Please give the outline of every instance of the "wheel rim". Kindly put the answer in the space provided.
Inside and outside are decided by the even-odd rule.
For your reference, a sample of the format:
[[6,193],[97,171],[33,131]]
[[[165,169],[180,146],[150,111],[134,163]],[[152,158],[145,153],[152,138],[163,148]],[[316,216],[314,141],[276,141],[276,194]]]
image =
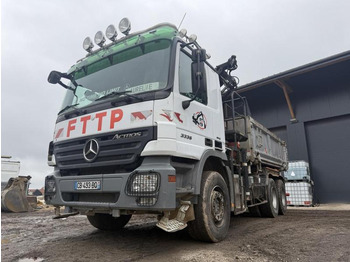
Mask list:
[[213,188],[213,189],[210,196],[211,210],[211,214],[214,222],[216,226],[220,226],[223,223],[225,211],[225,200],[224,195],[221,188],[218,186],[217,186]]
[[286,195],[285,190],[282,190],[281,197],[281,201],[283,209],[285,206],[286,208]]
[[272,192],[271,196],[272,194],[272,205],[275,210],[277,210],[278,206],[278,202],[276,189],[274,188],[273,187],[271,194]]

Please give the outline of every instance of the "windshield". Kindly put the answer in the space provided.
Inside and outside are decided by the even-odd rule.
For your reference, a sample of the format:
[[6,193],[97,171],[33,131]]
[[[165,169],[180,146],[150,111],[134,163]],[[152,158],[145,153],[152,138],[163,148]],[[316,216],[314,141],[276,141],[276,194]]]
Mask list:
[[[160,90],[167,86],[170,56],[170,48],[171,42],[168,40],[159,40],[142,44],[104,58],[92,64],[85,66],[73,73],[73,77],[78,85],[74,93],[68,89],[62,105],[61,112],[68,110],[70,108],[81,108],[91,104],[98,100],[109,99],[125,96],[134,97],[138,94],[148,92]],[[70,83],[71,88],[75,88],[74,84]]]

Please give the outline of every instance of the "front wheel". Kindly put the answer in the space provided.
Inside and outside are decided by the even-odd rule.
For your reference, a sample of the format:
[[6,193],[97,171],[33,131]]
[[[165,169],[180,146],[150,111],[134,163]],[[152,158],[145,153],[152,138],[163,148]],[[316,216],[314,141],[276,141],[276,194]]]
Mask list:
[[207,171],[203,173],[201,185],[201,194],[198,199],[198,204],[194,205],[195,220],[188,223],[189,233],[194,239],[210,242],[218,242],[222,240],[226,237],[230,223],[230,200],[228,188],[224,179],[218,172],[211,171]]
[[269,201],[265,204],[260,205],[259,208],[262,216],[265,217],[271,217],[273,218],[278,216],[279,210],[279,200],[278,193],[275,181],[274,180],[270,178],[268,182],[267,195],[267,201]]
[[114,231],[122,229],[129,221],[130,220],[132,215],[120,215],[122,216],[116,218],[111,215],[107,214],[96,213],[95,215],[91,216],[87,216],[88,220],[89,221],[91,225],[98,229],[103,230],[110,231]]

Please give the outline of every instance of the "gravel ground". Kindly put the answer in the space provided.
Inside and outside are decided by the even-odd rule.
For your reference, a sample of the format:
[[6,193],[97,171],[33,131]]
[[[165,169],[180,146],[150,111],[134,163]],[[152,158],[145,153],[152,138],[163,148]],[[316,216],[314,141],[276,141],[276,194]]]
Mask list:
[[1,261],[65,261],[163,261],[167,262],[231,261],[350,261],[350,205],[325,205],[325,206],[306,208],[290,208],[285,216],[280,216],[274,219],[268,218],[256,218],[245,215],[231,218],[231,225],[227,238],[222,242],[213,244],[198,242],[191,239],[185,231],[169,234],[155,227],[156,217],[151,215],[145,216],[135,215],[126,227],[120,232],[102,232],[92,227],[84,216],[77,216],[59,220],[52,220],[53,209],[45,209],[30,213],[2,213],[1,222]]

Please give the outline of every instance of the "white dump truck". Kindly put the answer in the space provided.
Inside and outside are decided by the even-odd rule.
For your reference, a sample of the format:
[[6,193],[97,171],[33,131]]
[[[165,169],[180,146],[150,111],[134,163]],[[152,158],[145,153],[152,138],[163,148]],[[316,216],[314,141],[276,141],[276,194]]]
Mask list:
[[[286,212],[286,202],[284,181],[280,173],[287,169],[287,153],[285,143],[251,117],[245,99],[235,92],[236,82],[230,73],[237,68],[236,57],[232,56],[223,64],[214,67],[208,62],[209,56],[198,43],[195,35],[188,36],[186,30],[179,30],[173,24],[163,23],[139,32],[130,33],[131,25],[129,19],[125,18],[118,24],[123,37],[118,36],[116,28],[112,25],[107,28],[106,36],[110,41],[107,45],[104,34],[100,31],[95,35],[94,41],[98,48],[94,50],[94,44],[88,36],[82,45],[88,54],[64,73],[52,71],[48,78],[49,83],[62,85],[67,91],[57,118],[53,139],[49,146],[48,163],[55,168],[45,179],[45,201],[56,207],[56,218],[79,214],[87,215],[89,222],[95,227],[102,230],[117,230],[125,226],[133,214],[159,214],[157,226],[168,232],[174,232],[187,227],[190,235],[196,239],[215,243],[224,239],[228,231],[231,213],[238,214],[248,211],[255,215],[275,217]],[[65,206],[65,213],[60,213],[61,206]]]

